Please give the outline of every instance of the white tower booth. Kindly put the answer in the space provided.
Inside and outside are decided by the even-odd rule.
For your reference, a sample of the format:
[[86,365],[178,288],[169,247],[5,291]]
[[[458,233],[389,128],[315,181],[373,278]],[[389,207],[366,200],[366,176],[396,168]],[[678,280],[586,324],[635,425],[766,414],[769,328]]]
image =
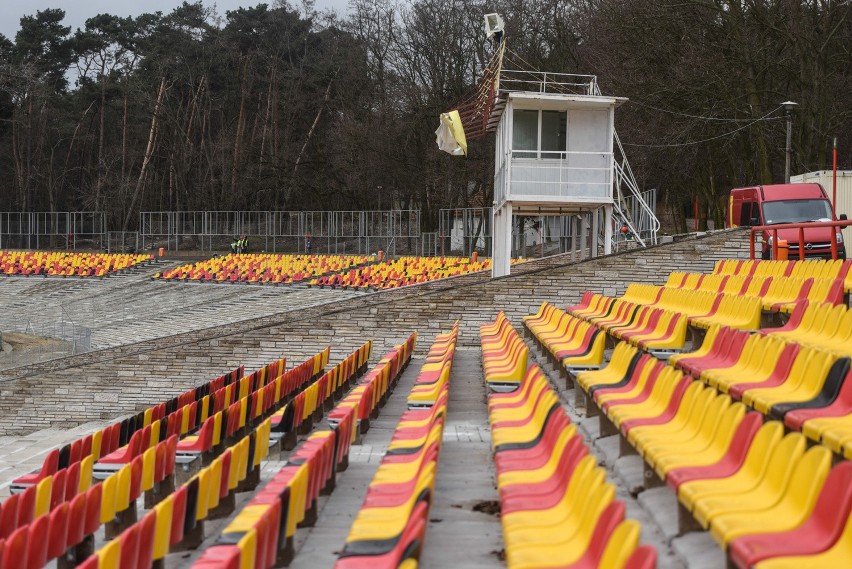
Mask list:
[[[548,73],[542,80],[518,82],[502,79],[500,95],[491,121],[497,121],[493,219],[492,277],[510,274],[513,216],[536,215],[577,215],[581,225],[578,237],[588,247],[591,256],[596,256],[600,240],[606,255],[611,252],[613,225],[614,173],[614,109],[624,102],[625,98],[565,93],[579,88],[589,93],[597,92],[595,78],[588,76],[568,76]],[[510,90],[519,83],[523,83],[520,90]]]

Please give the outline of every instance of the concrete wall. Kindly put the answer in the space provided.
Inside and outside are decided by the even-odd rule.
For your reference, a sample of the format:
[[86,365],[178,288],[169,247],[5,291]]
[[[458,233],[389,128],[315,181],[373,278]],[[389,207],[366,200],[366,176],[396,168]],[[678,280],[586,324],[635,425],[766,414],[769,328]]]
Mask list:
[[448,330],[453,320],[462,318],[461,347],[478,344],[478,326],[493,319],[501,308],[519,325],[521,316],[534,312],[543,300],[563,305],[576,302],[585,290],[621,295],[630,282],[662,283],[671,271],[709,272],[717,259],[748,257],[748,233],[738,229],[685,240],[648,249],[574,263],[565,255],[514,266],[512,276],[492,280],[482,273],[385,292],[175,336],[99,351],[0,373],[0,434],[21,434],[48,427],[72,426],[89,420],[106,419],[133,412],[163,400],[243,362],[249,370],[283,355],[294,363],[330,344],[334,362],[371,337],[375,342],[374,359],[414,330],[419,331],[419,349],[424,350],[437,332]]

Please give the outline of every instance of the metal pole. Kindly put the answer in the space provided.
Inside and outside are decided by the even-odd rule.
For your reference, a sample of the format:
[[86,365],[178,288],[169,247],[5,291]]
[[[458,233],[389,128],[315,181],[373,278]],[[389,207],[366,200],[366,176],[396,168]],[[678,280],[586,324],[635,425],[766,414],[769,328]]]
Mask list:
[[786,149],[785,172],[785,184],[790,184],[790,178],[792,155],[792,148],[791,144],[792,140],[792,112],[797,105],[797,103],[791,101],[787,101],[781,104],[784,108],[786,113],[786,124],[787,128],[786,137]]
[[792,112],[788,109],[786,113],[786,124],[787,128],[786,135],[786,149],[785,172],[785,184],[789,184],[790,182],[791,163],[792,153],[791,143],[792,139]]
[[835,136],[833,140],[833,171],[832,194],[832,207],[833,219],[836,220],[837,218],[836,212],[837,196],[837,137]]

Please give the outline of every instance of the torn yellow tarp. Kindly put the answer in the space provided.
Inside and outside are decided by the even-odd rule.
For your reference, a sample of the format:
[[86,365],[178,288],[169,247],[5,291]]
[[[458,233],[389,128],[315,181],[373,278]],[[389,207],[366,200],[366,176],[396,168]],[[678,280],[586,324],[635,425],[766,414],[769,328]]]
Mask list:
[[467,144],[463,126],[457,109],[440,115],[440,125],[436,131],[436,142],[440,150],[444,151],[455,156],[462,156],[467,154]]

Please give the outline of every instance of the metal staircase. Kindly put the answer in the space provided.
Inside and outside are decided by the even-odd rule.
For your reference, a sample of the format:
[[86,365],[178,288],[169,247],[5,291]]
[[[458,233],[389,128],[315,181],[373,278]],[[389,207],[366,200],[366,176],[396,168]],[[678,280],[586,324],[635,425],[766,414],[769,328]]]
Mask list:
[[[613,157],[613,177],[615,189],[613,215],[617,229],[626,225],[635,243],[642,247],[657,244],[657,234],[660,228],[660,223],[655,214],[656,200],[656,190],[652,189],[643,192],[638,185],[617,132],[614,132],[615,151]],[[616,248],[626,240],[618,229],[614,237]],[[598,96],[602,95],[598,84],[594,83],[593,94]]]

